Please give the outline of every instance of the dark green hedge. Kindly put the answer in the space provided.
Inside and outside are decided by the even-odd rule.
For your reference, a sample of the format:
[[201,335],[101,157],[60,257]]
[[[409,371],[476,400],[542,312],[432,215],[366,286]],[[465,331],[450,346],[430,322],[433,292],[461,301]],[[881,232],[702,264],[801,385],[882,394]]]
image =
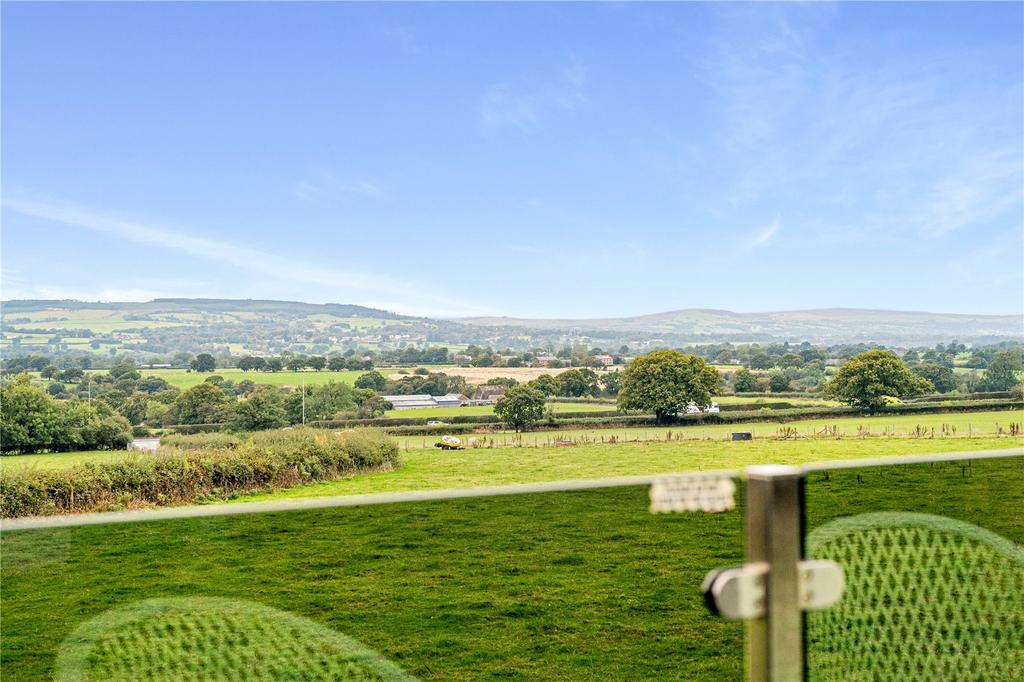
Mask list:
[[187,449],[181,445],[186,436],[177,436],[179,447],[163,449],[159,455],[142,454],[108,462],[83,464],[69,469],[0,471],[0,513],[4,517],[69,513],[200,501],[210,498],[225,498],[244,492],[281,488],[368,471],[390,470],[400,465],[398,445],[381,431],[369,429],[339,434],[309,429],[258,432],[234,447],[219,449]]
[[164,430],[179,434],[191,434],[212,432],[222,430],[226,425],[222,423],[211,423],[207,424],[184,424],[167,426]]
[[937,402],[971,400],[1016,399],[1020,399],[1020,394],[1014,391],[1000,391],[998,392],[988,392],[965,394],[933,394],[911,399],[906,402],[910,403]]

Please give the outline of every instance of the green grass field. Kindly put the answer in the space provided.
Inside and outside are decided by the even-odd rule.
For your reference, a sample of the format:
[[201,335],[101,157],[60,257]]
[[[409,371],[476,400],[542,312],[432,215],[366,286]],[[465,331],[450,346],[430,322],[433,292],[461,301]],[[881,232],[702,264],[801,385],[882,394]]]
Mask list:
[[274,372],[254,371],[244,372],[236,368],[223,368],[211,373],[190,372],[183,369],[144,369],[139,372],[144,376],[159,376],[172,385],[183,390],[203,382],[211,376],[217,375],[236,382],[247,380],[260,384],[268,384],[278,386],[300,386],[303,382],[307,385],[320,385],[330,382],[339,382],[353,384],[364,371],[341,371],[337,372],[323,371],[288,371]]
[[[913,452],[924,452],[1024,446],[1024,437],[997,436],[998,426],[1006,430],[1011,422],[1024,420],[1024,413],[1004,411],[800,421],[782,424],[768,422],[680,427],[618,429],[580,429],[523,433],[521,447],[516,447],[515,435],[507,432],[474,436],[483,447],[453,453],[437,451],[433,446],[439,436],[396,436],[396,440],[405,451],[406,466],[391,474],[321,484],[276,495],[333,494],[330,490],[369,485],[353,492],[380,492],[395,480],[404,481],[398,489],[409,489],[419,483],[437,487],[622,475],[635,463],[646,468],[640,473],[734,467],[761,462],[796,448],[821,458],[840,458],[901,453],[901,447]],[[62,468],[88,461],[102,461],[137,455],[123,451],[82,452],[8,456],[0,458],[0,467],[10,470],[23,467]],[[838,427],[844,439],[814,439],[777,440],[780,428],[794,428],[806,435],[827,427]],[[907,436],[917,426],[937,429],[936,438],[914,438]],[[732,431],[752,431],[756,439],[747,443],[727,440]],[[550,447],[559,439],[575,439],[582,444],[572,447]],[[957,437],[943,437],[941,425],[957,426]],[[485,465],[481,471],[458,472],[463,463]],[[865,427],[874,435],[869,438],[857,438],[857,427]],[[739,453],[755,453],[758,459],[733,459]],[[706,447],[707,458],[694,457],[701,447]],[[880,438],[887,427],[898,437]]]
[[[983,411],[968,413],[937,413],[913,415],[892,415],[798,420],[786,423],[768,422],[753,422],[662,427],[596,428],[574,428],[523,433],[522,440],[525,445],[542,445],[564,439],[598,442],[638,440],[642,441],[667,439],[670,433],[674,439],[727,439],[732,432],[749,431],[756,438],[778,437],[781,428],[795,428],[801,435],[810,436],[827,427],[834,427],[845,437],[857,436],[859,427],[865,429],[872,435],[884,435],[887,429],[893,434],[903,436],[911,434],[917,426],[941,431],[943,424],[957,429],[956,435],[996,435],[1001,427],[1005,432],[1011,423],[1024,423],[1024,411]],[[403,448],[433,447],[436,436],[396,436]],[[487,445],[501,446],[511,444],[514,435],[509,432],[499,432],[494,434],[476,436],[479,441],[487,440]],[[466,438],[473,438],[473,434],[466,434]]]
[[[87,620],[147,599],[182,598],[201,604],[206,597],[244,601],[302,616],[364,644],[423,680],[516,679],[545,680],[728,680],[742,677],[743,625],[709,615],[698,589],[707,570],[742,563],[742,493],[736,511],[719,514],[650,515],[644,486],[582,492],[541,494],[4,533],[0,567],[4,596],[2,664],[5,680],[50,680],[62,640]],[[953,462],[812,474],[807,485],[807,520],[809,529],[841,516],[879,510],[907,510],[945,515],[979,524],[1017,543],[1024,541],[1024,471],[1019,460],[974,461],[967,473]],[[158,656],[181,659],[180,641],[192,641],[208,624],[200,622],[188,630],[163,632],[157,648],[148,639],[107,651],[107,658],[133,657],[141,645]],[[190,649],[195,661],[211,655],[207,649]]]
[[444,451],[431,448],[403,452],[403,466],[395,471],[307,485],[236,499],[243,501],[449,488],[649,474],[734,469],[767,463],[801,464],[813,461],[857,459],[890,456],[1007,448],[1024,446],[1024,438],[979,437],[975,438],[917,439],[894,438],[800,441],[759,440],[749,442],[705,441],[642,442],[584,445],[573,447],[490,448]]
[[127,457],[136,456],[137,452],[124,450],[95,450],[60,453],[51,453],[9,456],[0,457],[0,473],[4,470],[15,470],[23,468],[54,469],[65,468],[88,462],[96,462],[111,461]]

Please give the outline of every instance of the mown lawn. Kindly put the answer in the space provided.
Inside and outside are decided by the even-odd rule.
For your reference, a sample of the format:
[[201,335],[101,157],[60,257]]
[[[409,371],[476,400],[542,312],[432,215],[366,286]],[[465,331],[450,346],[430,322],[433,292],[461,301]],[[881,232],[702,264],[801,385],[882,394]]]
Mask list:
[[[707,570],[742,562],[742,508],[723,514],[650,515],[646,488],[630,488],[449,501],[5,533],[0,568],[4,600],[2,665],[5,680],[49,679],[60,642],[82,622],[115,607],[157,597],[218,597],[252,601],[305,616],[363,642],[422,679],[639,680],[643,679],[738,680],[742,675],[742,625],[708,615],[698,589]],[[827,481],[817,473],[807,485],[809,529],[838,516],[877,510],[913,510],[956,517],[986,527],[1018,543],[1024,540],[1024,471],[1019,460],[974,461],[966,476],[957,464],[928,464],[831,473]]]

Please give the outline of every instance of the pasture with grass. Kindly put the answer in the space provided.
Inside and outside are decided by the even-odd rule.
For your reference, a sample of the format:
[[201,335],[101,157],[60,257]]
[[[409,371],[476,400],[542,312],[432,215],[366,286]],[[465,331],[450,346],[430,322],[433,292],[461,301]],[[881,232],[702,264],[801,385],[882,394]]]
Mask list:
[[1024,326],[1020,238],[1024,3],[735,3],[502,3],[10,3],[2,8],[3,223],[0,340],[0,681],[352,680],[690,681],[1024,680]]
[[202,383],[212,376],[222,376],[226,380],[238,381],[249,380],[255,383],[279,386],[297,387],[301,385],[320,385],[332,382],[340,382],[352,384],[364,371],[289,371],[285,370],[277,372],[261,371],[243,371],[236,368],[221,368],[211,373],[194,372],[182,369],[143,369],[139,372],[144,376],[156,376],[165,380],[171,385],[183,390]]
[[[74,652],[77,632],[98,632],[97,643],[134,641],[132,646],[100,648],[91,665],[133,670],[185,658],[179,647],[200,638],[234,613],[234,623],[256,641],[280,622],[299,622],[315,652],[340,640],[361,648],[368,666],[381,661],[419,679],[446,680],[502,676],[544,680],[585,679],[737,679],[742,673],[743,625],[709,615],[698,588],[707,570],[742,562],[742,485],[735,510],[723,513],[649,514],[647,487],[635,487],[85,527],[4,532],[0,567],[5,599],[3,667],[10,679],[45,679]],[[857,471],[812,474],[808,484],[808,530],[839,517],[870,510],[923,511],[982,525],[1018,544],[1024,540],[1024,468],[1013,458],[974,461],[968,469],[956,462],[875,467]],[[215,638],[194,647],[190,659],[205,665],[225,660]],[[255,629],[243,614],[263,611],[267,623]],[[262,665],[276,666],[279,647],[269,647]],[[188,638],[166,636],[181,630]]]

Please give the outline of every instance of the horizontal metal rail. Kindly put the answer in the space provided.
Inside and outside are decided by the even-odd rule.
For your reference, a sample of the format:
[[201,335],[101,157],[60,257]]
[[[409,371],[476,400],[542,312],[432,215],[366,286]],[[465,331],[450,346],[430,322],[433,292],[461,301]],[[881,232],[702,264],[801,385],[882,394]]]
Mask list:
[[[130,511],[104,512],[0,519],[0,532],[24,530],[179,519],[348,507],[538,493],[582,491],[609,488],[647,485],[664,478],[704,478],[710,476],[741,478],[741,472],[734,470],[711,470],[698,472],[664,473],[639,476],[595,479],[581,479],[509,485],[367,494],[344,495],[251,502],[180,506]],[[803,472],[961,460],[1024,456],[1023,447],[999,450],[944,453],[934,455],[906,456],[813,463],[800,467]]]
[[664,474],[596,479],[582,479],[508,485],[384,493],[343,495],[240,503],[225,503],[183,506],[131,511],[106,512],[0,519],[0,533],[19,530],[181,519],[246,514],[267,513],[416,502],[540,493],[581,491],[607,488],[651,485],[654,481],[668,477],[702,479],[712,475],[722,477],[739,477],[737,471],[714,471],[679,474]]
[[982,459],[989,459],[1024,456],[1024,447],[1003,449],[965,451],[934,454],[897,456],[844,460],[827,461],[811,463],[801,466],[802,470],[806,472],[873,467]]

